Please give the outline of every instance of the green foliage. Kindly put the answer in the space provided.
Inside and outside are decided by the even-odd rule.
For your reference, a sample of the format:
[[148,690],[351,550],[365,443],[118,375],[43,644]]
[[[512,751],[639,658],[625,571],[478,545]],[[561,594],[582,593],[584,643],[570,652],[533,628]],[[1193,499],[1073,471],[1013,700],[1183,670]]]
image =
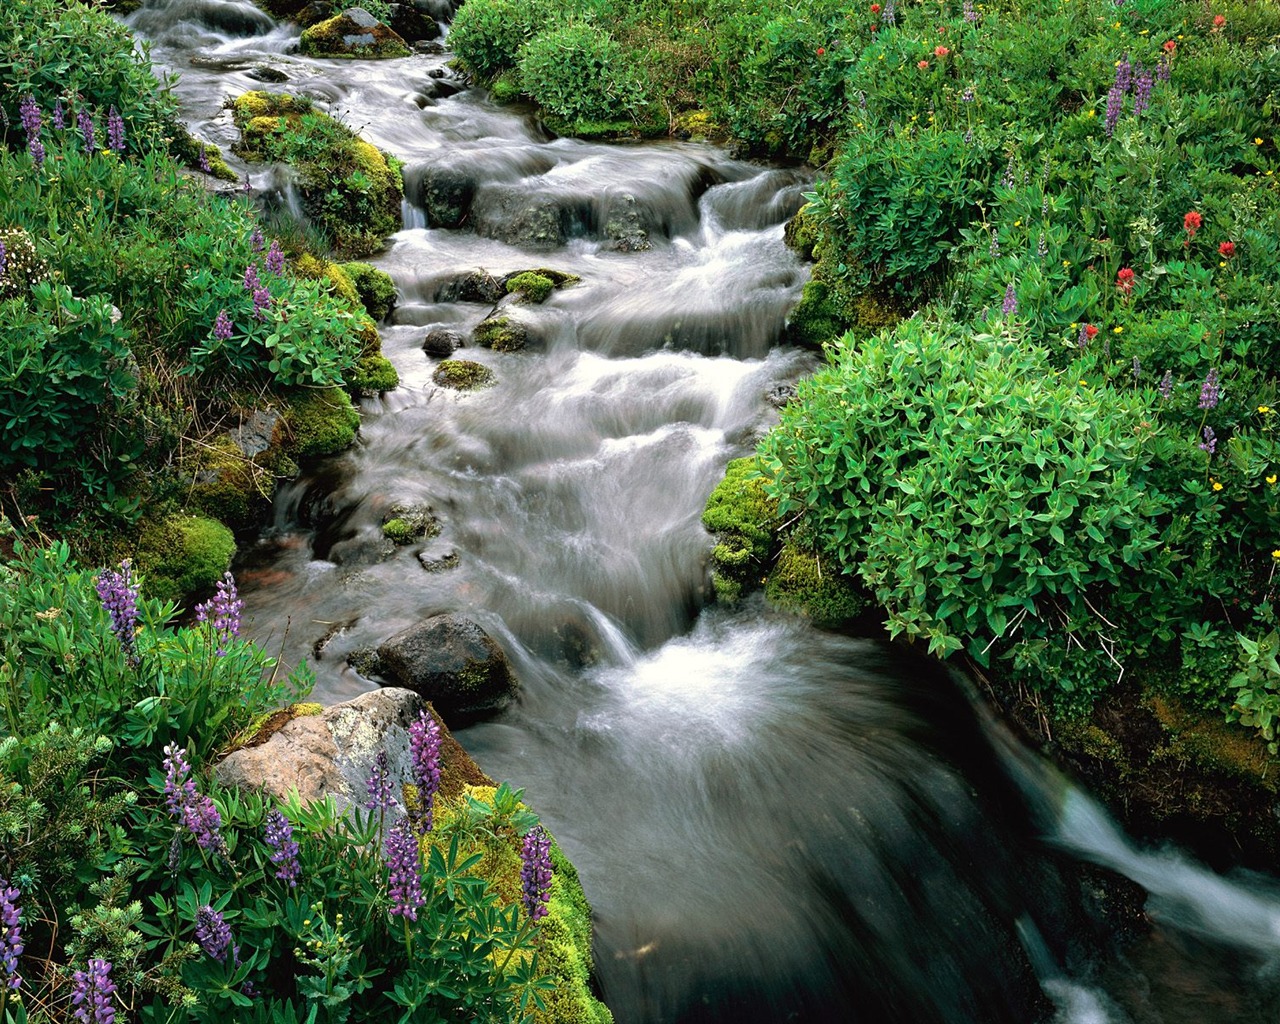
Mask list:
[[233,117],[242,137],[234,150],[248,160],[281,160],[297,168],[299,189],[305,210],[336,248],[352,255],[365,255],[381,250],[384,238],[401,227],[400,213],[403,185],[398,163],[333,118],[313,109],[309,100],[251,90],[231,102]]
[[366,263],[360,262],[350,262],[342,265],[342,269],[350,279],[361,303],[371,318],[378,323],[384,321],[390,313],[395,304],[396,298],[395,285],[389,274]]
[[310,457],[335,454],[348,448],[354,441],[359,425],[359,415],[346,392],[338,388],[304,391],[291,396],[285,416],[287,434],[286,449],[297,457]]
[[557,7],[555,3],[544,0],[469,0],[456,13],[450,28],[449,40],[452,50],[472,74],[482,81],[491,81],[504,72],[516,70],[518,62],[517,52],[522,45],[545,27],[550,13]]
[[139,539],[137,557],[139,570],[146,575],[148,590],[162,600],[175,601],[210,590],[228,569],[236,548],[234,537],[228,528],[220,522],[199,516],[174,515],[146,525]]
[[805,615],[820,627],[837,628],[856,618],[867,610],[868,602],[850,575],[836,572],[833,565],[824,566],[821,556],[791,541],[783,546],[766,580],[765,595],[775,606]]
[[599,122],[638,117],[650,101],[650,89],[640,64],[606,31],[588,24],[571,24],[564,27],[540,32],[522,46],[518,54],[518,66],[523,90],[544,109],[571,126],[581,123]]
[[541,303],[550,295],[555,286],[551,279],[532,271],[528,271],[515,275],[506,282],[506,289],[508,293],[517,293],[531,302],[536,303]]
[[1277,726],[1280,722],[1280,663],[1276,660],[1280,649],[1280,631],[1274,630],[1257,641],[1241,634],[1237,638],[1242,649],[1242,667],[1231,679],[1229,685],[1235,692],[1234,701],[1228,716],[1229,720],[1257,728],[1272,754],[1280,752],[1280,745],[1277,741]]

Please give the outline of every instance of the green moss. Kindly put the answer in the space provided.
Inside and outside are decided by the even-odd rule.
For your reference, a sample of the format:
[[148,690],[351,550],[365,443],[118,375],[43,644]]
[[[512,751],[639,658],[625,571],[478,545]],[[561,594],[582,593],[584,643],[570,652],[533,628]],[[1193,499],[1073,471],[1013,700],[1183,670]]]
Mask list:
[[716,142],[725,142],[731,137],[728,129],[720,123],[707,111],[699,109],[682,112],[675,118],[673,126],[675,134],[694,139],[704,139]]
[[398,545],[409,544],[421,534],[408,520],[401,518],[394,518],[382,524],[382,533]]
[[346,392],[339,388],[299,392],[290,397],[288,406],[282,419],[284,450],[298,457],[308,457],[334,454],[344,450],[354,442],[359,423],[359,415]]
[[[371,29],[361,28],[344,15],[340,14],[306,28],[301,35],[300,45],[303,53],[307,56],[370,59],[390,59],[410,56],[412,52],[401,37],[385,25],[378,25]],[[350,45],[344,37],[353,36],[370,37],[372,41],[367,45]]]
[[394,282],[389,274],[365,262],[348,262],[341,267],[352,283],[362,305],[373,320],[379,322],[385,320],[395,305],[396,293]]
[[303,253],[294,262],[294,271],[300,277],[315,280],[327,280],[330,284],[332,293],[348,302],[354,307],[360,305],[359,295],[351,278],[340,265],[322,259],[310,253]]
[[844,333],[849,325],[841,314],[828,286],[822,281],[812,279],[804,285],[801,299],[788,318],[786,333],[787,339],[794,344],[816,348]]
[[398,374],[391,362],[381,355],[363,356],[348,373],[346,380],[347,386],[360,395],[374,395],[395,389],[399,384]]
[[493,386],[497,381],[491,370],[481,364],[472,361],[447,359],[442,361],[436,368],[432,375],[432,379],[437,385],[463,391],[479,390]]
[[784,240],[787,246],[793,249],[805,260],[812,260],[814,255],[814,247],[819,237],[818,228],[813,222],[811,204],[805,204],[786,225],[784,231]]
[[526,331],[522,325],[505,316],[496,316],[482,321],[473,331],[473,338],[477,344],[501,352],[513,352],[524,348],[526,341]]
[[506,289],[508,293],[517,293],[533,303],[542,303],[551,293],[555,286],[552,280],[547,277],[532,271],[528,271],[516,275],[506,282]]
[[849,576],[837,572],[832,562],[824,569],[818,556],[790,541],[783,548],[766,581],[765,596],[778,607],[808,616],[818,626],[828,628],[840,627],[867,610],[868,602]]
[[513,102],[520,98],[522,90],[518,69],[510,69],[500,75],[489,84],[489,92],[492,99],[499,103],[508,103]]
[[212,587],[229,567],[236,548],[234,538],[230,530],[220,522],[200,516],[173,515],[145,526],[140,537],[135,563],[146,578],[146,588],[149,595],[167,601],[179,601]]
[[758,459],[752,456],[731,461],[726,468],[726,475],[709,497],[702,516],[703,527],[717,536],[718,542],[712,552],[712,581],[718,599],[725,603],[735,603],[745,591],[759,582],[772,547],[777,517],[777,504],[765,493],[762,478],[755,476],[759,471]]
[[223,436],[202,447],[196,461],[189,501],[193,507],[239,532],[248,531],[258,525],[274,494],[275,480],[271,473],[244,456],[231,437]]

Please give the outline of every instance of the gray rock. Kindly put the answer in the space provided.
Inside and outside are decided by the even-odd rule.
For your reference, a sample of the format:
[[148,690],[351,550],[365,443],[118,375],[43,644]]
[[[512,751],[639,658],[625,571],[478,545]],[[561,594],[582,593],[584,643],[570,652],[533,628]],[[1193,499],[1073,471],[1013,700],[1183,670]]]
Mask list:
[[409,544],[422,539],[437,536],[441,531],[441,525],[429,505],[421,503],[395,503],[384,513],[382,525],[384,535],[398,545]]
[[370,29],[380,26],[381,22],[366,10],[358,7],[346,9],[342,15],[358,27]]
[[425,550],[419,552],[418,558],[424,570],[430,573],[440,573],[457,568],[460,563],[460,557],[457,551],[450,547]]
[[289,80],[289,76],[279,69],[268,65],[258,65],[247,73],[250,78],[267,83],[281,83]]
[[455,228],[460,226],[468,215],[476,192],[477,184],[475,177],[459,169],[433,166],[424,172],[419,187],[419,203],[426,213],[428,225],[432,227]]
[[280,419],[280,413],[272,409],[255,409],[238,427],[228,432],[228,435],[244,455],[250,458],[266,450],[271,446],[273,434]]
[[305,803],[333,795],[341,810],[367,799],[367,781],[378,752],[386,751],[393,778],[409,779],[408,727],[425,707],[424,699],[410,690],[385,687],[323,710],[320,714],[293,716],[262,744],[233,751],[216,766],[215,774],[221,785],[264,790],[282,802],[294,788]]
[[499,710],[515,696],[517,684],[502,648],[475,621],[453,614],[444,614],[431,617],[389,638],[380,645],[377,652],[384,676],[432,701],[442,714],[473,716]]
[[373,47],[376,43],[376,37],[371,33],[363,33],[361,34],[347,34],[342,37],[343,43],[350,48]]
[[506,294],[503,284],[483,269],[477,269],[469,272],[446,290],[455,301],[495,304]]
[[448,358],[457,349],[465,346],[466,339],[460,332],[447,329],[439,328],[430,331],[425,335],[422,348],[427,355],[438,358]]

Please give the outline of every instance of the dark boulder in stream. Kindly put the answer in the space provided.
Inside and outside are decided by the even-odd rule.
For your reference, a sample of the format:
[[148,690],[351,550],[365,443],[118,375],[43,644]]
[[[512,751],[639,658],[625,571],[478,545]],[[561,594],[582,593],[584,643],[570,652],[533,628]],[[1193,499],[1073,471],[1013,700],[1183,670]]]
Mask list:
[[431,617],[387,639],[377,648],[381,672],[400,685],[419,693],[447,715],[474,716],[500,710],[514,697],[517,684],[502,648],[474,621],[457,615],[445,614]]

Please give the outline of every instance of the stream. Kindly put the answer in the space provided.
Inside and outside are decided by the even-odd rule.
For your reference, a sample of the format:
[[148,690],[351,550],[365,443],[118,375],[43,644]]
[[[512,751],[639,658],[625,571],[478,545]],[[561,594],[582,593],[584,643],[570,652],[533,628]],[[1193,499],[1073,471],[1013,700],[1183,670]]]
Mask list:
[[[731,611],[710,603],[701,509],[729,459],[748,454],[796,380],[817,366],[815,355],[776,344],[808,271],[782,243],[783,223],[802,205],[808,172],[735,159],[722,148],[682,141],[613,146],[552,137],[526,108],[496,105],[449,70],[447,52],[383,62],[316,60],[297,55],[298,29],[277,24],[246,0],[150,0],[128,20],[160,68],[179,74],[175,90],[193,133],[220,145],[269,209],[296,209],[287,169],[236,162],[227,98],[258,87],[303,94],[405,163],[405,227],[373,261],[395,279],[400,301],[381,333],[402,387],[363,403],[359,444],[281,489],[270,528],[237,567],[254,639],[315,670],[317,700],[340,701],[378,685],[350,668],[347,657],[432,614],[455,611],[475,619],[504,647],[523,685],[519,702],[493,720],[457,729],[457,737],[488,774],[520,785],[576,865],[595,910],[598,986],[619,1023],[859,1021],[1103,1024],[1274,1024],[1280,1014],[1280,890],[1273,879],[1217,876],[1178,851],[1137,848],[1090,798],[985,718],[963,681],[882,641],[823,633],[754,599]],[[535,344],[509,355],[469,345],[457,354],[490,367],[498,386],[469,394],[436,388],[421,340],[433,328],[469,331],[492,307],[456,300],[458,279],[478,267],[496,276],[541,265],[581,277],[539,306],[513,308]],[[440,537],[386,554],[379,526],[394,503],[429,503],[444,526]],[[430,227],[425,205],[433,187],[462,180],[473,195],[461,228]],[[1107,909],[1115,887],[1131,891],[1146,919],[1124,944]],[[276,87],[259,81],[264,66],[288,76]]]

